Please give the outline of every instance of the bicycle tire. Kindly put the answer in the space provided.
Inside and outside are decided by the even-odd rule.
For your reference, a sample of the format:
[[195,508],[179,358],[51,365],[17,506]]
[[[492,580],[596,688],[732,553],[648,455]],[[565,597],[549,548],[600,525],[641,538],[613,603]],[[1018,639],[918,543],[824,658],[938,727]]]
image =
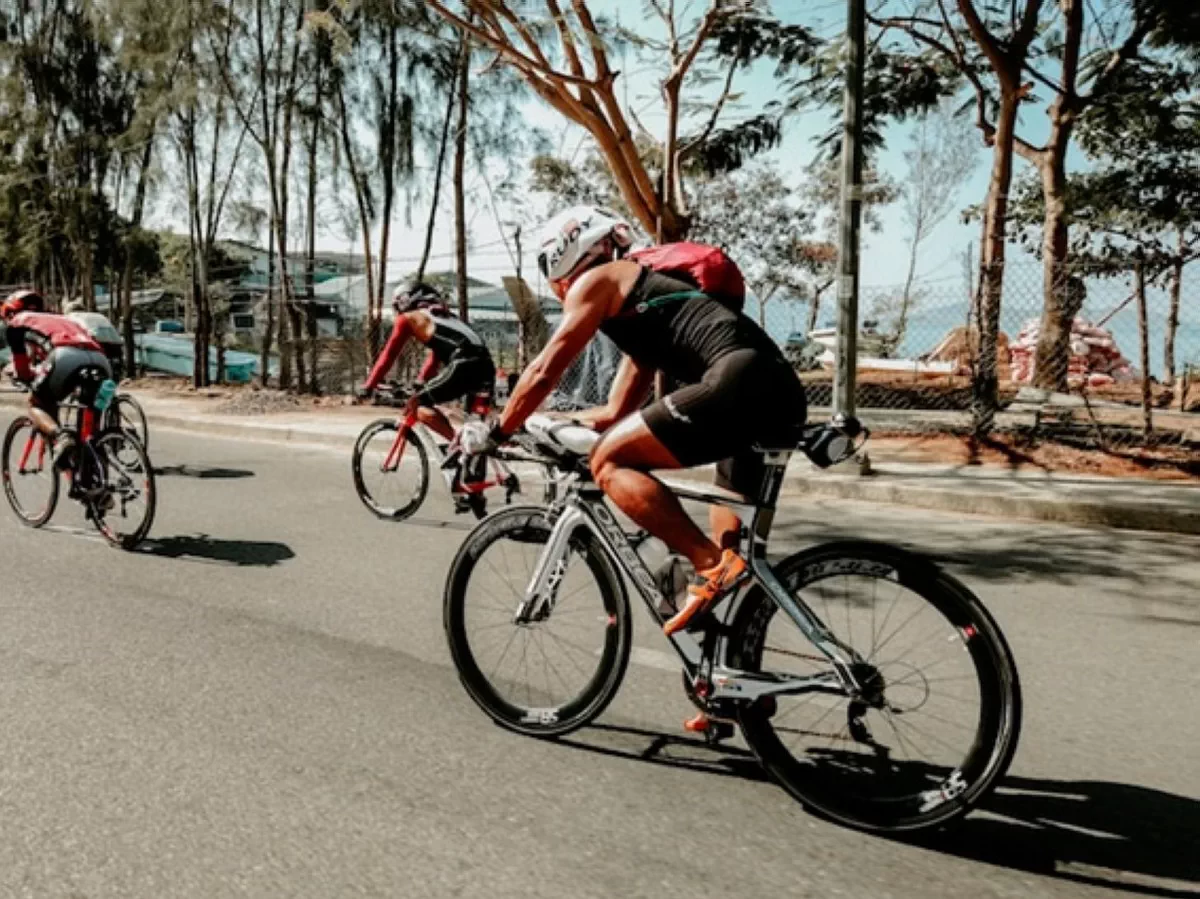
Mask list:
[[391,507],[383,505],[372,496],[364,481],[362,468],[363,454],[370,440],[381,432],[398,432],[398,425],[394,419],[379,419],[366,426],[357,439],[352,456],[352,473],[356,492],[360,500],[368,510],[381,519],[401,522],[415,513],[424,501],[428,492],[430,477],[430,468],[427,451],[422,441],[412,434],[405,444],[405,450],[412,446],[417,456],[420,472],[418,487],[411,500],[405,506]]
[[[118,534],[109,521],[111,510],[105,511],[92,502],[86,502],[88,516],[96,528],[110,545],[128,551],[135,549],[149,534],[154,522],[157,499],[156,481],[152,464],[145,450],[136,437],[126,429],[117,427],[106,430],[95,438],[94,443],[98,449],[103,449],[104,444],[119,440],[125,444],[124,450],[112,454],[113,458],[123,458],[125,453],[132,452],[136,459],[136,466],[143,479],[143,487],[146,505],[146,514],[136,530],[130,534]],[[105,477],[106,487],[109,476],[106,471]],[[122,460],[122,466],[130,464]]]
[[16,495],[12,480],[10,457],[17,435],[25,428],[36,430],[34,423],[28,416],[20,416],[11,422],[5,436],[2,449],[0,449],[0,476],[3,480],[5,493],[11,508],[23,525],[33,528],[41,528],[53,517],[59,499],[60,489],[60,478],[53,465],[53,448],[48,446],[50,463],[49,494],[45,508],[40,514],[31,516],[25,513]]
[[[740,707],[739,718],[745,739],[767,771],[793,796],[818,814],[845,826],[876,833],[912,832],[940,827],[962,816],[985,799],[1008,770],[1019,740],[1022,704],[1019,680],[1014,657],[995,620],[968,588],[927,559],[890,546],[860,542],[825,544],[794,554],[774,566],[776,577],[791,590],[802,589],[826,576],[834,566],[859,567],[856,577],[873,568],[890,571],[891,575],[869,574],[901,585],[935,608],[961,635],[979,681],[980,711],[972,744],[965,761],[944,780],[941,794],[911,807],[883,799],[871,800],[838,792],[826,769],[808,759],[798,760],[781,741],[772,725],[772,706],[753,703]],[[745,596],[730,628],[728,659],[732,666],[750,671],[759,670],[770,619],[779,607],[757,586]]]
[[[139,402],[128,394],[118,394],[114,399],[105,413],[105,430],[124,427],[123,422],[129,422],[133,425],[124,429],[130,431],[148,454],[149,446],[149,435],[148,422],[144,410]],[[121,411],[122,407],[128,410],[124,415]]]
[[604,711],[621,685],[629,660],[632,633],[630,609],[624,585],[604,547],[592,532],[580,529],[572,539],[572,548],[581,554],[600,591],[606,618],[605,639],[594,674],[574,698],[554,708],[522,707],[507,700],[482,671],[467,634],[466,615],[469,582],[483,553],[499,539],[508,537],[519,542],[544,544],[552,530],[544,507],[530,505],[504,508],[479,525],[465,539],[449,569],[444,596],[444,627],[454,665],[469,696],[498,725],[526,736],[560,737],[587,725]]

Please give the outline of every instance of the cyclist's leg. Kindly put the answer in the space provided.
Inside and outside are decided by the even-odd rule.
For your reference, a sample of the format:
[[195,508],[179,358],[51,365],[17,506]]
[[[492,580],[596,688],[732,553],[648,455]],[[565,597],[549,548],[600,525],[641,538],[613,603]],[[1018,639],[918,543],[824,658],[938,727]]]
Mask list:
[[51,352],[41,372],[30,385],[30,417],[39,431],[52,441],[59,434],[58,412],[59,402],[70,392],[67,386],[71,373],[71,368],[69,356],[65,359],[63,349],[56,349]]
[[455,435],[453,427],[443,412],[437,407],[474,393],[486,392],[490,393],[494,385],[494,370],[490,359],[482,356],[463,356],[452,358],[447,365],[428,382],[417,396],[420,407],[418,414],[422,422],[447,440],[452,440]]
[[438,407],[421,405],[417,410],[417,417],[420,423],[424,425],[447,441],[453,440],[455,435],[453,426],[445,414]]
[[683,508],[677,496],[650,472],[655,470],[676,469],[683,467],[672,451],[651,429],[641,413],[634,413],[612,427],[597,444],[591,455],[591,468],[597,483],[613,503],[641,527],[676,551],[686,556],[698,570],[710,568],[721,560],[721,549],[708,539]]

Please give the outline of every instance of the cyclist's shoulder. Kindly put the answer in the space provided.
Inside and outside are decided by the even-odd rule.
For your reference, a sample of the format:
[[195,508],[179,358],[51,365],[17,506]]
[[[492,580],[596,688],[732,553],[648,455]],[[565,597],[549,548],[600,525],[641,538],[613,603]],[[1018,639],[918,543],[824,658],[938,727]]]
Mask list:
[[564,302],[564,307],[587,308],[602,307],[606,318],[619,314],[628,298],[636,289],[645,276],[648,270],[636,262],[629,260],[615,260],[597,266],[582,274],[572,285]]

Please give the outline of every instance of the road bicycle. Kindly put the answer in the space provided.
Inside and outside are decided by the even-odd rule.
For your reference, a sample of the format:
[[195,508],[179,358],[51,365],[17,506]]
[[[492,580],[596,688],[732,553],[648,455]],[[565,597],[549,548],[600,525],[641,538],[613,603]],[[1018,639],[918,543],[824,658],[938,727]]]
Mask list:
[[[356,492],[367,509],[380,518],[401,522],[415,514],[426,498],[434,466],[440,471],[453,498],[456,512],[469,512],[481,519],[487,514],[487,492],[498,488],[503,490],[506,504],[523,491],[520,479],[503,457],[487,459],[482,471],[468,471],[456,440],[446,441],[420,424],[416,408],[409,403],[410,398],[403,389],[388,384],[376,393],[376,403],[406,408],[400,419],[382,418],[368,424],[357,439],[352,456],[352,472]],[[485,393],[469,397],[466,410],[468,419],[485,419],[491,412],[490,400]],[[543,480],[541,496],[548,503],[554,497],[553,468],[543,465],[540,472]]]
[[[745,741],[775,780],[809,808],[844,825],[875,832],[915,831],[942,826],[980,803],[1005,773],[1018,744],[1022,696],[1015,661],[997,623],[968,588],[921,555],[887,545],[854,541],[813,546],[778,561],[768,561],[768,539],[788,458],[798,449],[823,468],[850,457],[866,438],[866,431],[850,419],[806,427],[789,446],[763,448],[765,471],[760,490],[750,499],[718,489],[669,484],[682,499],[731,507],[743,522],[739,548],[748,562],[746,577],[686,630],[668,639],[682,666],[685,692],[715,723],[739,726]],[[601,714],[619,688],[631,655],[631,626],[626,584],[632,585],[659,627],[674,608],[639,553],[646,534],[621,526],[588,473],[587,455],[598,436],[586,428],[533,416],[516,442],[563,472],[559,496],[550,507],[517,506],[496,512],[470,532],[451,566],[444,593],[444,626],[455,666],[470,697],[499,725],[525,735],[557,738],[584,726]]]
[[[153,468],[144,448],[133,432],[122,426],[118,418],[106,414],[111,405],[101,410],[80,400],[81,390],[61,405],[60,414],[75,414],[75,426],[63,428],[72,434],[71,458],[56,466],[55,448],[27,416],[19,416],[10,423],[0,453],[0,470],[7,499],[21,523],[38,529],[51,520],[58,505],[62,480],[68,483],[68,497],[83,504],[86,516],[110,544],[131,551],[149,535],[156,509],[156,488]],[[101,380],[102,373],[84,373],[93,380]]]

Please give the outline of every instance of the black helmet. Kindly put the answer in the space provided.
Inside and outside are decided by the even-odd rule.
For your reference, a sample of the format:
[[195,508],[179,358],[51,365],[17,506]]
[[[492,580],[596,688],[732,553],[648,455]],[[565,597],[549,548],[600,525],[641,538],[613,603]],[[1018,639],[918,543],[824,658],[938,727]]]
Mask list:
[[448,313],[448,305],[445,297],[436,287],[425,282],[416,282],[415,284],[398,286],[393,295],[393,306],[397,313],[401,314],[425,308]]

